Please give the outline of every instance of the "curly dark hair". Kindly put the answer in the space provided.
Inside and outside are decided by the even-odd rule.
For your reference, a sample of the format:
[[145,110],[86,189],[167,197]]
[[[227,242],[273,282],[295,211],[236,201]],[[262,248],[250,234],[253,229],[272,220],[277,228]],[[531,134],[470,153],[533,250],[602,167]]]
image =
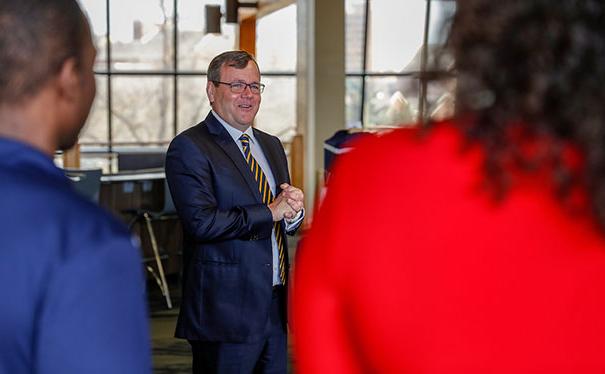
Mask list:
[[67,58],[74,57],[79,64],[84,44],[86,21],[83,13],[76,0],[0,0],[0,104],[7,103],[11,104],[19,102],[26,97],[33,95],[58,71]]
[[[605,3],[601,0],[512,0],[503,1],[482,0],[465,0],[458,3],[444,51],[453,58],[458,79],[457,110],[459,115],[472,120],[460,121],[468,139],[481,142],[486,151],[486,168],[487,176],[501,196],[505,195],[508,185],[507,163],[512,159],[516,165],[548,165],[562,198],[566,196],[572,186],[582,185],[588,192],[592,207],[601,225],[605,229],[605,87]],[[564,161],[564,148],[569,143],[580,150],[583,160],[583,168],[575,174]],[[536,138],[548,139],[549,146],[538,156],[524,153],[519,141]]]

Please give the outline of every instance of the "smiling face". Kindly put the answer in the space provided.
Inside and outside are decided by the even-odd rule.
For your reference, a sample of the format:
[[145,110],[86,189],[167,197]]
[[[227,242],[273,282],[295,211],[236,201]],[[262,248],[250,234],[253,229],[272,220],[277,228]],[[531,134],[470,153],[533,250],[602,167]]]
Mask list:
[[[232,93],[229,85],[221,84],[217,86],[212,82],[207,82],[207,93],[213,110],[217,114],[230,125],[242,131],[244,131],[251,126],[258,111],[261,100],[260,94],[253,94],[248,86],[242,93]],[[260,83],[260,73],[256,65],[253,61],[249,61],[245,68],[239,69],[230,66],[222,65],[220,72],[220,81],[228,83],[241,82],[249,84],[254,83]]]

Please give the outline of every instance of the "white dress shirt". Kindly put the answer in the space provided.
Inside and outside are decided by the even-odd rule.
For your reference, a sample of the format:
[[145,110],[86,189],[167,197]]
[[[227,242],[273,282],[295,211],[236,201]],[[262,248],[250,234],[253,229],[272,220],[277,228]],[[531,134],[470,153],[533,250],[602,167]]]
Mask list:
[[[253,133],[252,126],[243,132],[230,125],[217,114],[213,110],[212,113],[215,117],[224,127],[233,139],[242,154],[244,158],[244,153],[242,145],[239,139],[244,133],[248,135],[250,139],[250,150],[252,155],[259,165],[266,177],[271,190],[274,196],[276,196],[275,185],[275,180],[268,162],[263,152],[261,147],[255,138]],[[271,235],[272,249],[273,275],[273,285],[277,285],[281,284],[279,273],[279,251],[274,228]],[[285,227],[287,231],[296,226],[304,217],[304,208],[295,215],[292,219],[285,219]]]

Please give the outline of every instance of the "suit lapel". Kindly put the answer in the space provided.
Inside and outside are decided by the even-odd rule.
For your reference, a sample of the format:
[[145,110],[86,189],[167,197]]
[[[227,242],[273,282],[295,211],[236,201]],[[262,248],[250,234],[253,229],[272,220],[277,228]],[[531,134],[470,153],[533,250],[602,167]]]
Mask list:
[[210,112],[205,120],[206,125],[209,131],[215,138],[216,143],[218,144],[232,161],[246,182],[251,191],[260,203],[262,199],[260,195],[259,189],[249,168],[240,150],[229,134],[212,114]]

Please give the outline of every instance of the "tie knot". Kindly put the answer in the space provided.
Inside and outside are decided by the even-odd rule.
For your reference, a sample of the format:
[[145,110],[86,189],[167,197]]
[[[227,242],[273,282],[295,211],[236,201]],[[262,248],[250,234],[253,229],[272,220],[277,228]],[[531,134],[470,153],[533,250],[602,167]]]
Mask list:
[[250,138],[248,134],[242,134],[239,139],[242,144],[244,145],[248,145],[250,141]]

